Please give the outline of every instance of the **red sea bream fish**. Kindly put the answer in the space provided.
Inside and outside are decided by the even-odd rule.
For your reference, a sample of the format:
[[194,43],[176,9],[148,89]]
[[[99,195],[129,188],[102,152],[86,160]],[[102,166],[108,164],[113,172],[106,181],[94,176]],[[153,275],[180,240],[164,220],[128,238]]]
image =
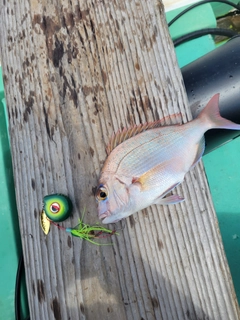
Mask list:
[[96,194],[96,198],[98,203],[98,214],[103,223],[114,223],[136,212],[154,204],[174,204],[185,200],[177,195],[166,196],[170,191],[183,181],[185,175],[201,158],[205,148],[204,133],[210,129],[217,128],[240,130],[240,125],[234,123],[221,117],[219,111],[219,94],[215,94],[211,99],[196,119],[182,125],[160,126],[161,121],[143,125],[136,126],[118,133],[115,136],[110,142],[107,148],[108,156],[102,169]]

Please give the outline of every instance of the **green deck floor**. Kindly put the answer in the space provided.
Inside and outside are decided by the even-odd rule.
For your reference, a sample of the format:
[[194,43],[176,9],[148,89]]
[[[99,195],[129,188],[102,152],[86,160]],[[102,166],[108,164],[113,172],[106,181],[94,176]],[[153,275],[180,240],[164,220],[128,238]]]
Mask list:
[[[15,318],[14,306],[15,286],[15,282],[19,258],[21,254],[21,240],[19,231],[19,227],[14,188],[14,184],[12,166],[7,121],[5,104],[2,79],[2,72],[0,66],[0,190],[1,200],[0,223],[0,236],[1,234],[0,248],[0,320],[14,320]],[[28,312],[25,286],[23,285],[21,290],[23,313],[23,319],[27,314]]]
[[240,137],[231,142],[204,156],[203,160],[210,188],[214,204],[218,219],[223,242],[228,261],[234,284],[239,303],[240,303]]

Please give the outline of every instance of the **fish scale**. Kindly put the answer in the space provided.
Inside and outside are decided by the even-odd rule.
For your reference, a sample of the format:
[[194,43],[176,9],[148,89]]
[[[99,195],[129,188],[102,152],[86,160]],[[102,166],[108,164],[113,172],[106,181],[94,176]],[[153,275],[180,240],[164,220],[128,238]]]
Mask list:
[[[175,157],[176,161],[180,156],[184,156],[184,163],[193,161],[198,148],[198,145],[196,148],[196,152],[189,155],[191,159],[188,159],[184,152],[186,153],[181,147],[180,141],[183,142],[184,136],[191,134],[192,129],[176,131],[176,127],[171,126],[155,129],[151,129],[151,132],[140,133],[138,137],[130,138],[134,140],[134,147],[130,146],[131,149],[127,152],[125,146],[129,141],[124,141],[123,145],[119,145],[114,151],[117,155],[119,160],[118,163],[111,161],[111,157],[109,158],[109,162],[114,165],[116,174],[131,174],[137,176],[142,174],[161,163]],[[202,137],[204,131],[202,127],[201,134]]]

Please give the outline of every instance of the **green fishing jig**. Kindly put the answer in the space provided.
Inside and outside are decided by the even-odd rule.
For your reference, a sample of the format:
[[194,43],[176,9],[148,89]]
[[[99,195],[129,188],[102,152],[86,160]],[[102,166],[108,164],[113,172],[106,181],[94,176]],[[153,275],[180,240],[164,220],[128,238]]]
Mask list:
[[56,225],[59,229],[64,230],[69,233],[76,237],[78,237],[89,242],[93,244],[100,245],[108,245],[112,243],[103,244],[96,242],[95,239],[105,238],[113,235],[114,234],[118,234],[115,230],[111,230],[101,226],[97,224],[92,226],[84,223],[83,220],[84,212],[81,219],[79,219],[79,224],[73,228],[64,228],[55,222],[62,222],[70,216],[72,209],[72,203],[70,199],[66,196],[61,194],[52,194],[44,197],[43,202],[43,209],[40,216],[40,222],[43,232],[47,235],[50,229],[50,224]]
[[47,217],[52,221],[57,222],[61,222],[65,220],[70,216],[72,209],[72,203],[68,197],[64,195],[60,194],[51,194],[53,195],[48,195],[44,197],[43,201],[44,205],[43,204],[43,209]]

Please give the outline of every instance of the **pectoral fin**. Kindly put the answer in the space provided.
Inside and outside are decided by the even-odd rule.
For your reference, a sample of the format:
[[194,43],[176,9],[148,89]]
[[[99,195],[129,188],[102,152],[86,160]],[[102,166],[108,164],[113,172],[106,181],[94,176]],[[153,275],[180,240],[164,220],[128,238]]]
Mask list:
[[[165,177],[168,170],[170,170],[170,167],[169,162],[172,160],[167,161],[163,162],[149,170],[143,174],[139,177],[135,177],[132,179],[132,183],[139,184],[142,191],[145,191],[155,187],[158,186]],[[172,189],[174,186],[171,188]]]
[[181,202],[185,200],[184,198],[177,195],[173,195],[163,198],[157,198],[155,202],[154,203],[154,204],[163,205],[176,204]]

